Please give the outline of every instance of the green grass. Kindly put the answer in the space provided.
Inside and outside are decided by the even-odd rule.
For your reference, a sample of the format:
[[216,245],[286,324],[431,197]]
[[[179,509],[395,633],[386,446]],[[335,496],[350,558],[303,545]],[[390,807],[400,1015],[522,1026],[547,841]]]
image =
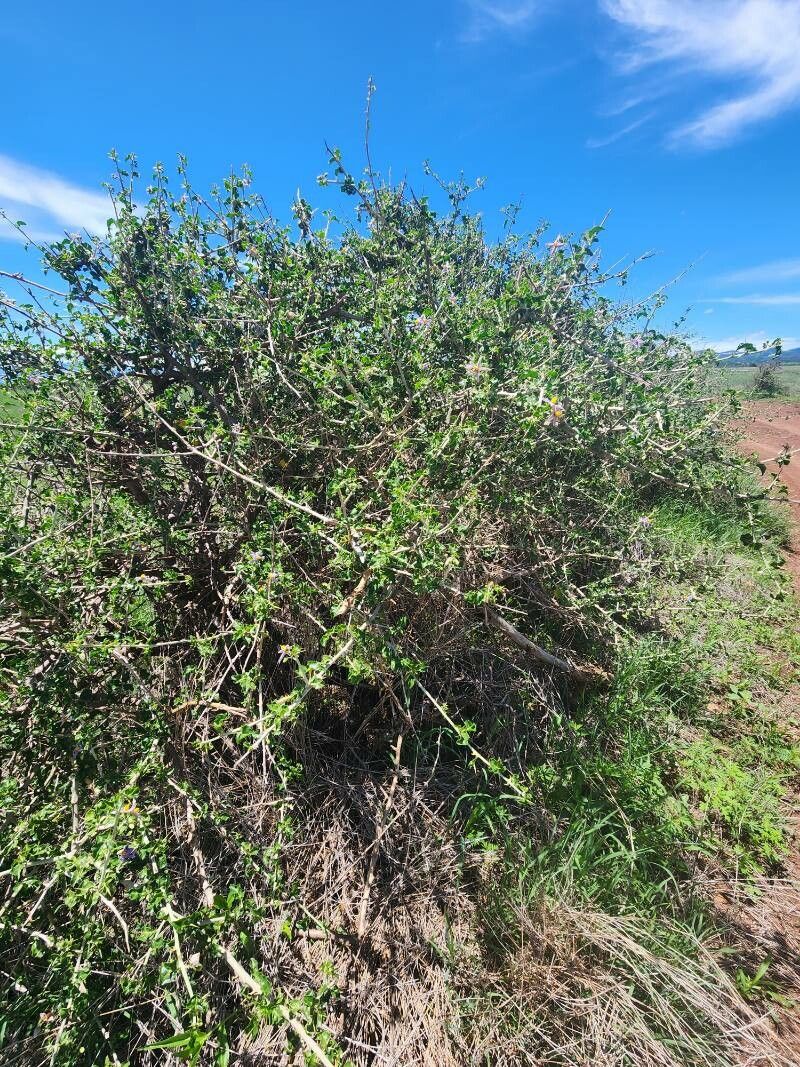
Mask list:
[[[698,833],[709,841],[723,862],[733,860],[741,870],[756,871],[779,861],[784,846],[780,803],[800,758],[781,710],[800,677],[800,636],[796,627],[796,601],[775,547],[786,539],[785,517],[768,508],[759,512],[751,524],[729,520],[721,526],[696,508],[673,506],[658,513],[654,525],[673,543],[676,556],[685,560],[674,581],[664,585],[661,611],[666,624],[683,646],[702,680],[694,714],[682,722],[683,736],[677,745],[678,786],[699,817]],[[702,560],[711,571],[706,581],[699,584],[693,574],[693,559]]]
[[23,408],[23,404],[19,399],[11,390],[4,386],[0,385],[0,421],[4,421],[8,422],[13,421],[21,415]]
[[[787,845],[784,797],[800,763],[800,754],[783,711],[800,679],[800,635],[796,627],[796,603],[776,549],[783,521],[765,510],[750,524],[694,506],[672,504],[654,510],[652,531],[663,565],[652,577],[657,609],[650,633],[624,641],[610,692],[587,700],[551,729],[547,759],[535,776],[542,808],[553,822],[549,843],[508,834],[501,890],[486,901],[485,923],[505,934],[502,951],[507,954],[523,913],[538,915],[542,969],[552,968],[566,984],[575,968],[557,937],[548,945],[545,915],[556,931],[561,921],[581,928],[569,945],[578,959],[585,948],[596,964],[601,955],[605,973],[636,984],[644,1001],[653,998],[654,1030],[662,1033],[673,1024],[657,1013],[669,1003],[685,1017],[679,993],[653,977],[668,958],[689,974],[719,937],[713,905],[697,887],[695,872],[752,883],[765,872],[779,871]],[[634,923],[636,948],[620,934],[619,950],[596,946],[592,916],[600,912],[609,931],[617,920]],[[686,1061],[717,1061],[702,1035],[683,1022],[675,1039]],[[733,963],[727,977],[750,998],[782,996],[779,984],[760,987]],[[639,1052],[646,1063],[647,1037]],[[633,962],[638,951],[650,962]],[[657,945],[648,939],[658,930]]]
[[[754,396],[753,389],[753,384],[756,371],[755,367],[734,367],[724,364],[721,368],[715,384],[719,390],[732,389],[737,393],[750,398]],[[775,397],[774,401],[795,401],[800,400],[800,364],[788,364],[780,368],[779,375],[782,391],[780,395]]]

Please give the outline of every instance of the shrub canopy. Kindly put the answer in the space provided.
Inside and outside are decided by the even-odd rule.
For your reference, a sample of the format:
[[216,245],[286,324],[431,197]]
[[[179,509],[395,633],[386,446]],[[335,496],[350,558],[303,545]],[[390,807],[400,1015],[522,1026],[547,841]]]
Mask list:
[[[48,280],[4,301],[0,356],[5,381],[0,575],[2,586],[3,753],[7,848],[15,877],[7,951],[31,955],[12,1023],[19,1040],[75,1055],[106,1055],[164,1037],[164,1017],[209,1049],[285,1024],[307,1052],[316,1039],[336,1056],[327,972],[290,931],[316,922],[346,941],[385,924],[397,941],[401,909],[425,900],[426,924],[450,911],[449,891],[439,883],[456,860],[449,818],[467,816],[483,794],[503,795],[523,812],[536,803],[536,762],[552,717],[614,668],[613,643],[642,610],[641,582],[654,567],[647,511],[663,493],[700,494],[720,484],[719,406],[704,393],[707,357],[650,327],[650,308],[616,306],[596,248],[600,228],[541,247],[542,233],[518,235],[510,211],[502,240],[489,240],[462,184],[443,185],[444,214],[406,188],[351,176],[335,151],[322,184],[338,184],[354,208],[345,220],[320,217],[298,196],[291,227],[272,219],[244,176],[230,176],[208,200],[190,188],[181,164],[177,193],[160,167],[141,200],[134,163],[118,166],[107,236],[73,236],[42,249]],[[369,1045],[385,1023],[361,1023],[351,1002],[343,1029]],[[398,845],[374,847],[399,795]],[[145,1002],[137,1028],[124,1013],[103,1021],[133,997]],[[388,878],[380,920],[374,915],[372,884]],[[46,913],[52,936],[30,934]],[[259,1008],[235,1015],[256,989]]]

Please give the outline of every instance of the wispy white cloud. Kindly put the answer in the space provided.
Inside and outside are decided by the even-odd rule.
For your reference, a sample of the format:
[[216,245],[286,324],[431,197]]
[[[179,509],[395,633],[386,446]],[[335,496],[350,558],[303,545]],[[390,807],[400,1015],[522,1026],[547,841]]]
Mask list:
[[[768,335],[763,331],[751,331],[738,335],[721,338],[702,338],[695,342],[695,348],[710,348],[717,352],[734,352],[739,345],[748,343],[754,345],[757,349],[761,349],[765,346],[770,346],[776,339],[775,335]],[[785,336],[781,338],[783,348],[787,351],[800,346],[800,337]]]
[[632,133],[654,117],[653,112],[635,120],[605,137],[597,138],[591,138],[586,141],[586,147],[592,149],[597,149],[605,147],[617,142]]
[[599,109],[599,113],[606,117],[617,117],[644,105],[649,105],[668,94],[670,87],[662,78],[656,83],[654,79],[650,84],[642,86],[637,85],[635,93],[630,93],[615,103],[605,105]]
[[672,140],[708,147],[730,141],[747,128],[800,104],[800,3],[796,0],[599,0],[603,10],[632,34],[631,50],[619,58],[622,71],[633,75],[654,64],[665,64],[694,77],[711,75],[746,82],[746,89],[715,104],[673,130]]
[[[110,211],[109,196],[73,184],[56,174],[30,166],[4,155],[0,155],[0,206],[11,218],[24,220],[29,223],[28,233],[36,239],[48,239],[59,236],[66,230],[87,230],[93,233],[104,232]],[[0,238],[12,239],[17,235],[14,229],[6,225],[0,228]]]
[[714,304],[771,306],[775,307],[800,305],[800,293],[788,293],[784,294],[758,294],[739,296],[725,296],[703,302]]
[[542,7],[542,0],[465,0],[469,15],[462,36],[463,40],[472,43],[481,42],[493,33],[523,30],[529,26]]
[[725,285],[752,285],[776,283],[800,279],[800,258],[795,259],[783,259],[732,272],[719,276],[715,281]]

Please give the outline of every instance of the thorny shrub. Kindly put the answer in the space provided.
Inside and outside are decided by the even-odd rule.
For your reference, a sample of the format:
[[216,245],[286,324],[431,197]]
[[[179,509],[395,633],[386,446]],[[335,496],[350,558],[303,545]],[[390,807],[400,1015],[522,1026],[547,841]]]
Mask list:
[[[229,177],[208,199],[191,189],[181,161],[177,193],[160,166],[142,198],[135,161],[117,162],[106,236],[73,235],[42,248],[45,283],[19,278],[2,301],[2,604],[0,633],[3,859],[0,931],[6,1006],[0,1032],[7,1062],[67,1064],[282,1062],[287,1048],[322,1063],[520,1062],[518,1047],[485,1049],[458,1021],[459,984],[483,965],[477,906],[491,884],[491,854],[470,844],[518,826],[539,839],[553,833],[536,770],[554,721],[614,672],[614,639],[637,624],[653,559],[648,511],[659,498],[728,492],[719,403],[704,392],[707,357],[651,328],[650,308],[614,304],[597,249],[600,228],[541,247],[543,231],[520,237],[511,210],[502,240],[489,240],[461,182],[441,185],[445,214],[406,188],[349,174],[335,150],[320,185],[338,185],[354,206],[347,219],[319,218],[299,195],[290,227],[269,216],[246,175]],[[573,1062],[568,1051],[538,1050],[530,1036],[529,1062]]]

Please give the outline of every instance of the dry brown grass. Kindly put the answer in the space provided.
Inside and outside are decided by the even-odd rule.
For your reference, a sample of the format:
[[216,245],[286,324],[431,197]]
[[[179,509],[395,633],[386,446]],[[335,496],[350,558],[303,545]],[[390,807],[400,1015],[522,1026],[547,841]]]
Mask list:
[[[613,915],[564,899],[541,899],[530,908],[508,902],[500,909],[495,866],[503,860],[464,851],[446,814],[453,800],[432,767],[424,773],[389,767],[382,773],[337,761],[318,766],[318,778],[294,813],[295,835],[282,849],[288,895],[286,905],[259,928],[259,959],[270,961],[267,977],[291,997],[330,982],[339,989],[329,1001],[316,1033],[330,1034],[353,1067],[390,1064],[400,1067],[628,1067],[729,1067],[733,1063],[764,1067],[787,1067],[795,1062],[764,1009],[746,1004],[720,960],[721,943],[687,942],[687,929],[676,930],[667,918],[655,930],[633,915]],[[256,1067],[302,1063],[303,1050],[287,1055],[288,1026],[264,1024],[257,1035],[239,1046],[239,1062]],[[261,811],[259,829],[265,840],[275,833],[276,815],[269,798],[250,795],[247,818]],[[188,837],[180,803],[174,809],[178,835]],[[223,873],[223,856],[207,863],[211,879]],[[230,976],[220,975],[220,996],[231,996]],[[309,919],[287,928],[285,921],[300,914]],[[198,878],[187,860],[187,882]],[[257,882],[249,890],[258,898]]]

